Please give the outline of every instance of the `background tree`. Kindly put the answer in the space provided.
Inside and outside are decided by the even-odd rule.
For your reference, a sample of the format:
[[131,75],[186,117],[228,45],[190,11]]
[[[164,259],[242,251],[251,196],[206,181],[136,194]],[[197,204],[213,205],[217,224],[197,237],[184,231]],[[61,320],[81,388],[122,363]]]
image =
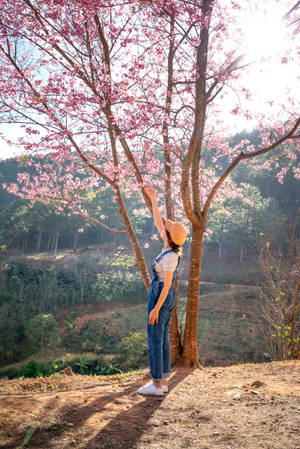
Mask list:
[[[228,136],[224,132],[223,109],[228,109],[227,99],[233,88],[241,96],[231,111],[233,115],[252,116],[247,106],[250,95],[241,72],[248,64],[242,60],[236,37],[242,37],[241,8],[233,1],[197,0],[193,2],[169,0],[153,2],[128,1],[126,5],[102,0],[92,2],[63,0],[58,2],[18,0],[13,3],[1,0],[0,42],[1,64],[1,111],[4,122],[24,124],[25,135],[18,142],[26,152],[38,155],[38,163],[26,157],[21,159],[30,173],[19,175],[20,191],[16,185],[10,191],[35,201],[56,204],[58,212],[66,208],[114,232],[128,233],[145,286],[149,288],[150,280],[144,257],[124,201],[127,196],[138,197],[140,189],[147,207],[151,210],[150,201],[143,189],[143,183],[155,183],[164,193],[167,218],[182,217],[182,208],[191,227],[191,251],[184,341],[181,345],[178,327],[173,327],[172,350],[175,357],[182,353],[182,363],[191,366],[198,366],[196,338],[202,246],[208,214],[213,200],[223,197],[241,195],[229,178],[232,170],[242,162],[269,153],[281,145],[281,151],[288,159],[293,157],[291,148],[283,145],[286,141],[298,138],[299,118],[292,95],[285,99],[280,121],[278,109],[273,105],[275,115],[262,113],[257,119],[259,144],[256,149],[248,141],[242,140],[232,148],[228,145]],[[91,191],[100,192],[108,187],[112,189],[123,221],[122,229],[114,229],[89,213],[83,202]],[[259,1],[256,7],[262,9],[269,3]],[[48,165],[46,156],[52,158],[56,165]],[[289,11],[288,20],[293,21],[293,11]],[[287,56],[282,54],[283,62],[289,62]]]
[[209,241],[216,242],[219,246],[219,251],[218,256],[221,260],[223,245],[227,246],[240,247],[240,262],[243,262],[247,248],[252,248],[256,247],[256,240],[257,232],[263,229],[274,220],[275,215],[279,220],[280,213],[273,198],[263,198],[258,188],[255,186],[247,185],[243,194],[243,198],[227,199],[221,204],[216,203],[209,214],[207,226],[210,232],[209,237]]
[[[6,189],[1,188],[0,191],[0,258],[5,254],[8,247],[10,246],[14,239],[14,235],[13,235],[9,238],[6,237],[3,231],[4,229],[5,223],[10,212],[12,204],[8,204],[8,205],[5,203],[4,198],[6,193]],[[3,177],[0,173],[0,182],[3,181]]]
[[56,321],[52,314],[40,314],[30,319],[25,328],[25,336],[27,337],[29,344],[36,348],[43,350],[45,346],[49,345],[53,342],[57,343],[59,339],[58,332],[59,329]]
[[260,256],[261,261],[267,282],[265,287],[261,287],[259,290],[262,301],[262,307],[264,322],[264,331],[269,349],[275,360],[297,359],[300,358],[300,252],[299,237],[295,221],[293,225],[286,219],[281,228],[282,235],[283,239],[274,238],[274,234],[272,229],[260,234],[259,238]]

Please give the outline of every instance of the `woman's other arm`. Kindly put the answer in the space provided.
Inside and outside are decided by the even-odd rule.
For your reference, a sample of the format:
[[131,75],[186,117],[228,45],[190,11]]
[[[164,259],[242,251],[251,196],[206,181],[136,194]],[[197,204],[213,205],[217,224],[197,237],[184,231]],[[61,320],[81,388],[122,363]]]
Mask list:
[[158,323],[159,312],[169,292],[172,283],[173,271],[164,271],[164,285],[156,305],[154,309],[150,312],[149,317],[149,324],[151,325],[155,325],[153,324]]

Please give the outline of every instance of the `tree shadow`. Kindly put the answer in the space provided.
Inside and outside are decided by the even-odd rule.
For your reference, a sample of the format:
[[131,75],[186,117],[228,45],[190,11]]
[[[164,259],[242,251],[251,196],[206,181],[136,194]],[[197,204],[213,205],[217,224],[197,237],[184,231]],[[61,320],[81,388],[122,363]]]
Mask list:
[[[129,409],[124,410],[115,417],[88,442],[86,446],[82,446],[83,449],[98,449],[102,448],[109,449],[132,449],[136,448],[139,441],[144,432],[151,427],[150,419],[154,413],[162,404],[166,396],[144,396],[144,400],[134,405]],[[192,369],[176,369],[169,383],[169,391],[171,391],[193,371]]]
[[[108,393],[104,391],[103,394],[97,391],[97,385],[94,386],[96,397],[94,401],[84,404],[79,407],[74,406],[74,404],[64,405],[60,407],[58,405],[60,401],[58,398],[59,395],[75,391],[57,392],[57,394],[49,399],[40,414],[49,417],[49,425],[37,424],[34,432],[28,444],[30,448],[44,449],[48,447],[55,447],[50,441],[59,436],[63,436],[65,432],[69,432],[71,428],[75,430],[84,426],[84,424],[92,415],[100,410],[104,409],[106,405],[117,400],[122,397],[129,395],[136,391],[140,384],[148,377],[145,375],[142,379],[130,385],[120,392],[114,393]],[[2,444],[0,440],[0,449],[14,449],[21,446],[26,434],[26,430],[16,428],[13,437],[10,438],[9,444]],[[68,423],[72,423],[72,427],[68,427]],[[50,422],[52,416],[55,421]],[[85,392],[91,388],[84,389]],[[103,387],[102,383],[99,387]],[[36,421],[40,420],[37,417]],[[55,422],[58,425],[54,426]]]
[[[64,434],[67,430],[69,432],[71,428],[75,430],[84,426],[84,424],[92,415],[100,410],[105,408],[106,404],[116,401],[120,398],[131,394],[136,391],[140,384],[148,377],[145,375],[142,379],[130,385],[120,392],[114,393],[104,393],[95,392],[96,397],[94,401],[81,405],[80,407],[74,406],[74,403],[57,407],[60,401],[57,396],[74,391],[72,390],[65,392],[59,392],[53,397],[49,398],[40,415],[49,416],[49,425],[45,426],[42,424],[37,426],[27,446],[31,448],[44,449],[48,447],[55,447],[51,442],[52,439]],[[26,434],[24,430],[15,429],[14,436],[10,440],[9,444],[0,444],[0,449],[14,449],[22,444]],[[57,426],[54,426],[55,422],[50,423],[50,416],[57,417]],[[68,427],[68,423],[72,423],[72,427]],[[97,384],[93,387],[97,390]],[[103,388],[103,383],[99,385]],[[85,391],[89,389],[82,389]]]
[[[165,396],[137,396],[145,399],[131,406],[131,402],[136,400],[135,394],[138,388],[150,377],[147,375],[118,392],[114,393],[104,393],[102,396],[97,390],[97,386],[95,386],[95,394],[97,397],[93,400],[83,404],[78,407],[74,402],[69,404],[58,407],[60,400],[55,397],[50,398],[41,413],[50,415],[53,412],[59,418],[58,422],[46,427],[38,425],[27,446],[31,448],[43,449],[55,447],[53,439],[62,438],[71,431],[74,432],[76,440],[78,440],[77,430],[82,429],[82,441],[78,441],[78,445],[83,449],[128,449],[134,449],[144,432],[151,426],[149,420],[156,410],[160,407],[164,400]],[[89,440],[88,427],[85,428],[85,422],[95,414],[102,412],[107,404],[112,403],[123,403],[124,398],[131,395],[126,409],[111,418],[107,424],[94,436]],[[183,381],[193,370],[179,368],[174,370],[169,385],[170,392],[179,383]],[[14,449],[22,444],[26,431],[18,431],[7,445],[0,445],[0,449]],[[85,446],[81,443],[88,440]],[[73,425],[71,427],[67,426],[69,422]]]

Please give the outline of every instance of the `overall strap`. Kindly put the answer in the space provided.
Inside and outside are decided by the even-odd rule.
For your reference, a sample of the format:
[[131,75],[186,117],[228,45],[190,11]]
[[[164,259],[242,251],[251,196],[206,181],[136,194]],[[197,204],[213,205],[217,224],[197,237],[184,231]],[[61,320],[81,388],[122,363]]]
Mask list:
[[154,262],[157,263],[159,262],[164,255],[169,253],[174,251],[171,249],[169,249],[163,252],[156,258]]
[[174,282],[176,275],[177,271],[180,261],[180,257],[178,254],[178,260],[176,268],[174,271],[172,281]]
[[178,261],[177,266],[175,272],[177,270],[180,262],[181,257],[182,256],[178,255]]

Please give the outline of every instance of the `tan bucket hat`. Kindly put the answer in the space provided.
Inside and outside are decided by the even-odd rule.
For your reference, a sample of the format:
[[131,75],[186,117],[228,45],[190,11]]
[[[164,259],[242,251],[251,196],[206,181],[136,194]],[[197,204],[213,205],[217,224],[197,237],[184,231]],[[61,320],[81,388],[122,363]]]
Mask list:
[[165,228],[169,231],[172,241],[177,245],[183,245],[186,239],[187,232],[185,228],[181,223],[172,221],[173,220],[168,219],[165,224]]

